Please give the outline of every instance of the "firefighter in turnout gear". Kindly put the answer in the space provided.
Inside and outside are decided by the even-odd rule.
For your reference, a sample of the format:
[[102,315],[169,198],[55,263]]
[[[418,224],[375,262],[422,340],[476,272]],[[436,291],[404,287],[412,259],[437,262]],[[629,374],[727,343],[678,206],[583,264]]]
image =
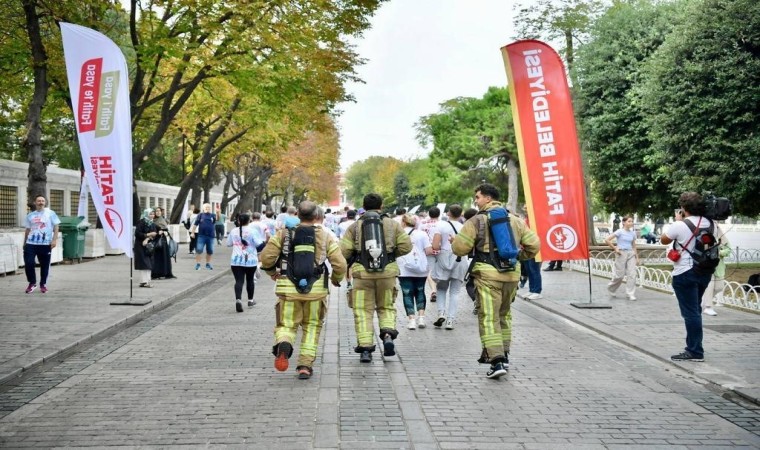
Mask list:
[[[341,253],[338,242],[322,226],[316,226],[318,215],[318,207],[313,201],[303,201],[298,208],[300,223],[295,229],[282,228],[271,238],[259,256],[261,266],[276,282],[275,294],[278,298],[276,309],[275,343],[273,350],[275,357],[275,368],[281,372],[288,369],[288,360],[293,351],[293,346],[299,326],[303,328],[296,370],[300,379],[309,379],[312,374],[312,366],[315,359],[320,335],[327,308],[327,297],[329,293],[327,281],[329,275],[334,286],[339,286],[345,275],[347,268],[346,260]],[[294,266],[308,266],[308,274],[294,279]],[[327,271],[324,260],[329,260],[332,271],[331,276]],[[299,241],[300,236],[306,236],[306,241]]]
[[347,229],[340,242],[341,250],[344,257],[352,263],[351,268],[354,281],[352,294],[357,344],[354,351],[360,354],[360,362],[370,363],[372,359],[372,353],[375,349],[373,317],[377,313],[385,357],[395,355],[394,341],[398,334],[396,327],[396,311],[395,300],[397,295],[396,282],[399,272],[395,258],[409,253],[412,249],[411,240],[398,222],[380,213],[383,200],[379,194],[371,193],[365,196],[363,201],[364,215]]
[[[515,298],[518,283],[520,276],[520,264],[514,264],[514,268],[505,268],[489,261],[489,254],[493,256],[492,247],[492,237],[489,227],[488,211],[503,206],[498,202],[499,192],[495,186],[488,184],[482,184],[475,189],[475,199],[479,212],[467,221],[452,243],[452,251],[459,256],[464,256],[475,250],[475,257],[470,268],[470,275],[474,280],[476,291],[480,306],[478,314],[479,333],[483,349],[479,363],[491,363],[491,367],[487,374],[487,378],[498,378],[506,374],[511,340],[511,320],[510,307]],[[530,230],[522,219],[510,214],[508,223],[516,246],[519,250],[516,260],[525,260],[535,257],[541,247],[538,236]]]

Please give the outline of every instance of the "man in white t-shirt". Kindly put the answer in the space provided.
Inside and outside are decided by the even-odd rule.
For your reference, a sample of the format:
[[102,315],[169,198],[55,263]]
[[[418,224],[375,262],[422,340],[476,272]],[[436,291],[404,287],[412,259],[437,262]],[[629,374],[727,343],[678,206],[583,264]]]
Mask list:
[[27,215],[25,221],[25,231],[23,249],[26,276],[29,284],[25,291],[28,295],[37,288],[35,262],[38,261],[40,266],[40,292],[44,294],[47,290],[47,281],[52,256],[52,249],[56,247],[59,228],[61,222],[56,213],[51,209],[46,207],[46,198],[42,195],[36,195],[34,202],[36,209]]
[[356,210],[349,210],[347,213],[346,218],[343,222],[339,223],[336,234],[338,239],[339,239],[344,235],[346,231],[356,220]]
[[697,273],[693,267],[693,261],[689,252],[694,250],[695,245],[694,238],[697,231],[693,232],[685,222],[690,221],[697,229],[710,227],[713,221],[703,216],[706,209],[702,196],[695,192],[684,192],[679,198],[680,211],[676,212],[675,221],[661,236],[661,243],[666,245],[676,242],[673,246],[680,254],[680,258],[675,262],[672,274],[672,284],[686,328],[686,346],[684,352],[671,356],[672,361],[690,361],[699,362],[704,361],[704,352],[702,344],[703,336],[701,309],[701,299],[710,281],[712,273],[704,274]]

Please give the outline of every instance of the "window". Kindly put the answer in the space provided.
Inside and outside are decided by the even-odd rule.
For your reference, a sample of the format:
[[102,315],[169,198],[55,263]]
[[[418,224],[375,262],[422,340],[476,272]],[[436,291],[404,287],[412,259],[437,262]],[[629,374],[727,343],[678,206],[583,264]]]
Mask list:
[[18,225],[17,215],[18,199],[18,191],[16,186],[0,186],[0,227],[17,227]]
[[148,206],[146,197],[140,197],[140,208],[141,212],[145,209],[146,209],[150,206]]
[[69,215],[74,216],[76,216],[78,212],[79,200],[79,192],[74,191],[70,191],[70,208]]
[[91,224],[90,228],[95,228],[98,219],[98,215],[91,196],[88,196],[88,214],[87,221]]
[[165,200],[163,197],[159,197],[158,200],[158,207],[164,210],[167,209],[163,206],[165,205]]
[[63,216],[64,210],[64,191],[51,189],[49,196],[48,207],[58,214]]

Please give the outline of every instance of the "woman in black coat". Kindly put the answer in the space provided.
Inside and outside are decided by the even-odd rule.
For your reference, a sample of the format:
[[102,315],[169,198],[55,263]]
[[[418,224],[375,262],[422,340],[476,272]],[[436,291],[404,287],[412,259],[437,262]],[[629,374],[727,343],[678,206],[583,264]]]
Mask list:
[[152,279],[166,278],[164,279],[176,278],[172,273],[172,267],[169,241],[171,238],[168,231],[168,222],[164,216],[162,208],[158,207],[155,210],[155,215],[153,221],[155,225],[158,235],[155,241],[156,247],[153,256]]
[[146,243],[154,239],[157,234],[156,228],[153,222],[154,216],[154,212],[150,209],[145,209],[135,229],[134,254],[134,267],[140,274],[140,287],[150,288],[151,274],[153,263],[152,253],[148,252],[145,247]]

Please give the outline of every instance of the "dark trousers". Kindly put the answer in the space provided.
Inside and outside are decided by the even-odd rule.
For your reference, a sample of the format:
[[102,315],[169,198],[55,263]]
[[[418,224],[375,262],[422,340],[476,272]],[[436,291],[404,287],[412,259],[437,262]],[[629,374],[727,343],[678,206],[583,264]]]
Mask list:
[[680,311],[685,323],[686,333],[686,350],[693,355],[700,358],[704,357],[704,352],[702,344],[703,337],[701,299],[710,281],[712,275],[699,275],[693,269],[683,273],[672,277],[672,286],[678,301]]
[[215,224],[215,228],[216,240],[220,243],[224,236],[225,228],[224,224]]
[[26,278],[29,283],[36,284],[35,258],[39,262],[40,266],[40,284],[45,285],[48,277],[51,259],[51,253],[52,249],[50,245],[40,245],[26,244],[24,247],[24,258]]
[[196,251],[197,239],[197,234],[193,234],[195,235],[191,236],[189,244],[189,251],[190,253],[194,253]]
[[230,266],[235,279],[235,283],[234,290],[236,299],[241,299],[243,285],[245,282],[248,298],[248,300],[252,300],[254,295],[254,277],[257,267],[255,266],[251,267],[235,266]]

